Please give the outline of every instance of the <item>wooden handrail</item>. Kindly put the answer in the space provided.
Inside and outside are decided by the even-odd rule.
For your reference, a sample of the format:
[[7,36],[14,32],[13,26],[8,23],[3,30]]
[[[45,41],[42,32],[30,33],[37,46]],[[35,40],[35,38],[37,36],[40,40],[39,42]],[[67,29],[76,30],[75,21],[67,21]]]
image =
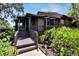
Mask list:
[[30,30],[30,34],[31,38],[35,40],[37,47],[38,50],[38,32],[34,30]]

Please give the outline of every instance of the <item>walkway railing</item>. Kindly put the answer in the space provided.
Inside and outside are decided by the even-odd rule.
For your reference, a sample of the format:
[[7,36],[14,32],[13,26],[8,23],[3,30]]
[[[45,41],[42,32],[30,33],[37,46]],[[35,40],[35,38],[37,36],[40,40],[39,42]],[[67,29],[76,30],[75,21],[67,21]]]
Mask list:
[[35,40],[37,47],[38,50],[38,32],[34,30],[30,30],[30,34],[31,38]]

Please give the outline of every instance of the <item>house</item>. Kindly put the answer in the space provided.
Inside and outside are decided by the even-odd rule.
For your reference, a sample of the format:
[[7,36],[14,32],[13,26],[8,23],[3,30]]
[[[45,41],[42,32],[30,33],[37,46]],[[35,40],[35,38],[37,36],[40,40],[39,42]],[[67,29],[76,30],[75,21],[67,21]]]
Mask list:
[[72,18],[65,15],[60,14],[55,12],[39,12],[36,14],[27,13],[25,16],[21,16],[17,17],[18,18],[14,20],[15,22],[15,31],[19,30],[20,31],[29,31],[31,29],[35,30],[39,32],[41,32],[48,28],[57,27],[64,25],[65,26],[70,26],[71,24]]
[[[27,13],[25,16],[18,16],[15,20],[14,18],[15,26],[15,32],[19,31],[18,32],[17,35],[16,35],[14,40],[14,44],[18,49],[19,47],[19,51],[21,52],[32,49],[32,48],[35,49],[33,48],[38,48],[38,35],[39,35],[44,31],[50,28],[64,26],[71,26],[72,20],[72,18],[65,15],[60,14],[55,12],[39,12],[36,14]],[[29,40],[28,37],[31,37]],[[26,48],[27,47],[29,48]]]

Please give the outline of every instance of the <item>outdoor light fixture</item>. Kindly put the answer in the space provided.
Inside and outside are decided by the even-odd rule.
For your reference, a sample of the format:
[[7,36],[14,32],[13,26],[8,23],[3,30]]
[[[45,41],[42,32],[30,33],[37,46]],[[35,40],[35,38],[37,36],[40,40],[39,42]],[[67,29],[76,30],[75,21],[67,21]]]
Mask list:
[[18,23],[19,26],[22,26],[24,24],[22,23]]
[[18,24],[21,26],[22,26],[22,23]]

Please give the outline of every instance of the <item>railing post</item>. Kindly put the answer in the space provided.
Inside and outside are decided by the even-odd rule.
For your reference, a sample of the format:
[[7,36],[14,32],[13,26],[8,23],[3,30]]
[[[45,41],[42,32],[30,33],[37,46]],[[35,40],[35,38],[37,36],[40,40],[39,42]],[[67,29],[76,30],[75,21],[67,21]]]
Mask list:
[[36,38],[37,50],[38,52],[38,32],[36,30]]
[[15,46],[17,42],[18,32],[19,31],[16,31],[14,37],[14,41],[13,45]]
[[45,53],[47,57],[47,44],[45,44]]
[[45,41],[45,51],[46,57],[48,53],[47,53],[48,41]]

